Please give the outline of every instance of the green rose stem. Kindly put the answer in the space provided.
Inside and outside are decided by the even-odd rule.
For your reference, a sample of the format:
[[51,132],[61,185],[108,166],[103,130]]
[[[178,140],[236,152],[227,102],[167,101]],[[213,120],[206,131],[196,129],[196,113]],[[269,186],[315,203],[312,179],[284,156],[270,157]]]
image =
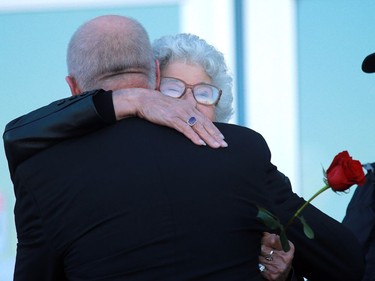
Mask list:
[[325,186],[318,191],[307,201],[298,209],[288,222],[286,226],[285,225],[285,230],[287,229],[289,225],[293,222],[295,218],[299,216],[299,215],[310,202],[320,194],[326,190],[330,188],[330,187],[327,183]]

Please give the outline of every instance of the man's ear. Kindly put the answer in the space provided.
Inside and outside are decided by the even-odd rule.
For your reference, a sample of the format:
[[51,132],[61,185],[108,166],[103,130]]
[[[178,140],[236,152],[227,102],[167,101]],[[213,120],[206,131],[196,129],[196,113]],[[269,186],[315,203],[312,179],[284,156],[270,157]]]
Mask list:
[[72,96],[77,95],[81,93],[81,91],[74,77],[70,76],[66,76],[66,78],[65,79],[68,84],[71,91]]
[[155,60],[155,62],[156,68],[155,66],[156,72],[156,90],[159,90],[160,88],[161,73],[160,72],[160,65],[158,60]]

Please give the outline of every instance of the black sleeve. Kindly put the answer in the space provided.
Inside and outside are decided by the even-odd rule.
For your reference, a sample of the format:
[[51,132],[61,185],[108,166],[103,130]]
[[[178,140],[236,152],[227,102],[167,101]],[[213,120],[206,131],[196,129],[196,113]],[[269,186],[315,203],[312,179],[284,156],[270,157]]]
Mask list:
[[[311,281],[328,280],[361,280],[363,275],[364,267],[364,260],[361,248],[357,240],[351,232],[340,223],[322,212],[310,204],[301,214],[313,230],[315,235],[315,239],[309,239],[304,235],[302,225],[299,220],[295,220],[286,231],[288,239],[294,243],[295,247],[295,254],[293,262],[293,267],[296,274],[301,275]],[[268,186],[269,195],[272,199],[274,203],[274,211],[284,224],[284,226],[297,209],[304,204],[305,200],[293,192],[291,186],[289,179],[273,167],[270,170]]]
[[375,163],[364,165],[368,171],[366,177],[366,181],[365,185],[356,187],[356,189],[348,205],[345,216],[342,223],[354,233],[363,249],[365,257],[365,261],[366,267],[364,280],[371,280],[375,275],[375,173],[374,175],[375,167]]
[[115,115],[113,101],[112,96],[112,92],[110,91],[106,92],[104,91],[100,91],[93,95],[93,99],[94,105],[99,116],[107,123],[113,123],[117,120]]
[[18,243],[17,244],[17,251],[13,280],[18,281],[31,280],[46,281],[50,280],[59,281],[65,280],[63,273],[63,265],[55,257],[52,247],[48,245],[48,241],[44,231],[42,218],[37,207],[32,198],[32,195],[21,188],[16,193],[17,198],[14,210]]
[[31,112],[16,119],[7,124],[3,135],[4,147],[12,180],[15,171],[18,165],[35,154],[54,145],[68,138],[81,136],[106,126],[116,121],[113,105],[111,91],[96,90],[56,101],[48,105]]
[[293,266],[286,280],[287,281],[303,281],[304,279],[303,277],[296,274],[293,268]]

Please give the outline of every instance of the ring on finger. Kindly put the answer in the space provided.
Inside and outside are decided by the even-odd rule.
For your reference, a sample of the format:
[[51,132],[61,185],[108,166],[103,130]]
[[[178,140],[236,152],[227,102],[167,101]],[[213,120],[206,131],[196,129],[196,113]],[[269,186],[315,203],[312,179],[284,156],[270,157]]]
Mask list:
[[259,266],[259,270],[260,272],[264,272],[266,269],[265,265],[259,263],[258,266]]
[[194,126],[197,122],[197,121],[196,117],[192,116],[188,118],[186,122],[187,122],[187,123],[190,127]]
[[273,260],[273,256],[272,256],[274,252],[274,250],[271,250],[269,254],[265,256],[265,259],[268,261],[272,261]]

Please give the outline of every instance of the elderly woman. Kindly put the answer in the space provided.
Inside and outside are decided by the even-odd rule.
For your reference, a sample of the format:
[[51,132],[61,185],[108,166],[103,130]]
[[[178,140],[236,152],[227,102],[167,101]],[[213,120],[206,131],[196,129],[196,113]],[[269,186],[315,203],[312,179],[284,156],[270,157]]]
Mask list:
[[[204,40],[195,35],[182,33],[172,36],[165,36],[154,41],[153,46],[153,51],[157,60],[159,61],[161,74],[159,91],[165,95],[176,98],[184,99],[192,103],[199,111],[204,113],[211,121],[228,122],[233,113],[232,77],[229,73],[223,54],[210,45]],[[288,252],[282,251],[278,238],[273,234],[265,233],[262,242],[262,251],[263,255],[259,257],[261,274],[268,280],[285,280],[290,270],[294,252],[294,248]],[[193,120],[192,126],[200,120]],[[268,256],[272,252],[272,257]]]

